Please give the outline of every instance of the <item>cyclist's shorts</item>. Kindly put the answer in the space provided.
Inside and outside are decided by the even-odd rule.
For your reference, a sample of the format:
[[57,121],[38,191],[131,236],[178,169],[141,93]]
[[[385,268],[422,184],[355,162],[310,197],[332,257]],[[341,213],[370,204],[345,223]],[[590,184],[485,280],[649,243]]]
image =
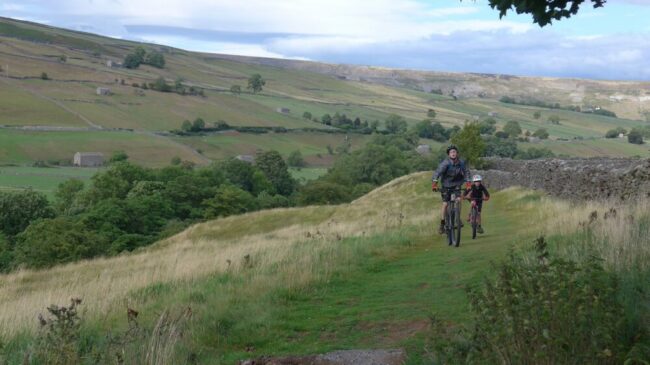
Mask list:
[[443,202],[447,202],[451,201],[451,196],[453,192],[456,192],[456,196],[458,197],[462,194],[460,185],[457,187],[453,187],[443,188],[441,191],[441,195]]

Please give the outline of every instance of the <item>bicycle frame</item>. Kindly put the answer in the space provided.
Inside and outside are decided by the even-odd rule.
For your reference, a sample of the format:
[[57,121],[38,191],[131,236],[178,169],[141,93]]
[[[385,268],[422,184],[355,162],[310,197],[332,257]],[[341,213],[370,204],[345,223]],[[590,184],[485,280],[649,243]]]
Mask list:
[[460,243],[461,234],[461,213],[460,215],[461,208],[462,196],[461,187],[456,187],[451,191],[450,200],[448,203],[446,211],[446,225],[445,229],[447,234],[448,244],[458,247]]

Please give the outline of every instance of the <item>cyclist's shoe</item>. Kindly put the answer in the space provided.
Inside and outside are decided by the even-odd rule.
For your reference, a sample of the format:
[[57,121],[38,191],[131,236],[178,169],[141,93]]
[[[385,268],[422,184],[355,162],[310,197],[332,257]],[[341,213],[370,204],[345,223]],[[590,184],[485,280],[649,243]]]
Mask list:
[[484,232],[483,228],[480,226],[477,227],[477,232],[481,234],[485,233]]

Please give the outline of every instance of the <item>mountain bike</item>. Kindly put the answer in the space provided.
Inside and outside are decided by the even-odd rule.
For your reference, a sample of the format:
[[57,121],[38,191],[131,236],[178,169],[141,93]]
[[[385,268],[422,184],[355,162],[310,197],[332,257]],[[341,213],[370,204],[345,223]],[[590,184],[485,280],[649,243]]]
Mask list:
[[459,247],[461,238],[461,227],[462,229],[461,217],[461,187],[455,187],[448,190],[452,190],[450,196],[450,200],[447,207],[446,218],[445,222],[446,222],[445,230],[448,238],[448,245],[454,245],[455,247]]
[[472,239],[475,239],[477,234],[478,222],[480,215],[477,204],[477,200],[475,199],[471,199],[471,200],[470,223],[472,228]]

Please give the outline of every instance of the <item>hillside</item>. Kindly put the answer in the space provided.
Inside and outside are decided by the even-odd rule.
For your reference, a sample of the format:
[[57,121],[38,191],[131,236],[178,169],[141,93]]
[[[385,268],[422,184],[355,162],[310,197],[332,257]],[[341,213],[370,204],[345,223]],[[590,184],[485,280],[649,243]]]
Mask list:
[[[183,359],[191,353],[200,364],[229,364],[239,359],[271,354],[310,354],[339,349],[405,347],[409,355],[409,364],[422,363],[430,338],[430,318],[433,314],[450,326],[465,324],[470,320],[464,288],[491,273],[490,262],[503,258],[510,247],[526,245],[539,234],[573,234],[594,210],[604,212],[612,206],[620,210],[618,217],[599,226],[608,234],[631,213],[641,218],[646,205],[620,205],[598,202],[575,204],[544,197],[539,193],[514,188],[497,193],[485,207],[486,234],[475,241],[466,238],[459,249],[448,248],[433,231],[431,223],[432,206],[437,206],[438,197],[428,190],[428,173],[418,173],[397,179],[349,204],[342,205],[270,210],[202,223],[144,250],[112,258],[91,260],[40,271],[25,270],[0,276],[0,336],[9,354],[9,364],[22,358],[27,340],[36,329],[38,313],[51,303],[66,304],[71,297],[83,298],[84,336],[86,342],[100,341],[105,330],[118,331],[126,326],[125,307],[139,311],[142,325],[152,324],[164,309],[191,308],[192,315],[183,344]],[[607,244],[613,264],[631,255],[639,260],[647,259],[647,250],[624,246],[620,248]]]
[[[164,46],[131,42],[4,18],[0,18],[0,126],[0,140],[16,142],[0,144],[0,164],[30,164],[38,160],[69,161],[72,151],[96,150],[108,155],[117,150],[124,150],[138,163],[155,166],[166,165],[173,156],[200,164],[241,154],[252,154],[258,149],[281,149],[285,157],[290,151],[301,150],[312,166],[328,166],[336,156],[328,156],[328,149],[345,143],[345,132],[327,134],[316,131],[334,128],[302,117],[305,111],[316,117],[338,113],[369,122],[385,120],[390,114],[400,114],[411,124],[426,118],[428,108],[437,111],[436,120],[448,127],[493,114],[500,128],[509,120],[518,120],[524,130],[548,129],[551,139],[543,145],[559,153],[580,156],[649,156],[646,146],[631,145],[623,141],[601,139],[607,130],[618,127],[629,128],[644,125],[645,112],[650,109],[650,83],[530,78],[495,75],[456,74],[389,69],[196,53]],[[276,132],[253,136],[247,133],[215,134],[193,137],[171,137],[167,131],[180,128],[182,120],[192,120],[202,117],[210,127],[214,122],[223,121],[232,126],[259,126],[309,130],[281,136]],[[544,102],[584,106],[597,105],[617,113],[619,118],[498,102],[502,96],[520,98],[533,97]],[[163,70],[145,64],[135,69],[108,66],[108,62],[118,63],[137,46],[162,52],[167,62]],[[152,83],[161,76],[172,86],[177,80],[185,87],[204,91],[204,97],[140,89],[131,84]],[[256,72],[268,81],[262,92],[257,95],[246,91],[247,78]],[[365,144],[366,137],[360,134],[353,142],[353,148]],[[96,95],[97,87],[109,88],[113,95]],[[240,85],[243,92],[237,96],[229,91],[232,85]],[[546,122],[550,115],[557,115],[562,123],[553,124]],[[289,113],[278,113],[277,108],[289,108]],[[535,111],[541,111],[540,119],[532,117]],[[429,93],[438,88],[442,95]],[[41,78],[42,72],[47,74],[47,81]],[[435,146],[434,141],[422,140]]]

